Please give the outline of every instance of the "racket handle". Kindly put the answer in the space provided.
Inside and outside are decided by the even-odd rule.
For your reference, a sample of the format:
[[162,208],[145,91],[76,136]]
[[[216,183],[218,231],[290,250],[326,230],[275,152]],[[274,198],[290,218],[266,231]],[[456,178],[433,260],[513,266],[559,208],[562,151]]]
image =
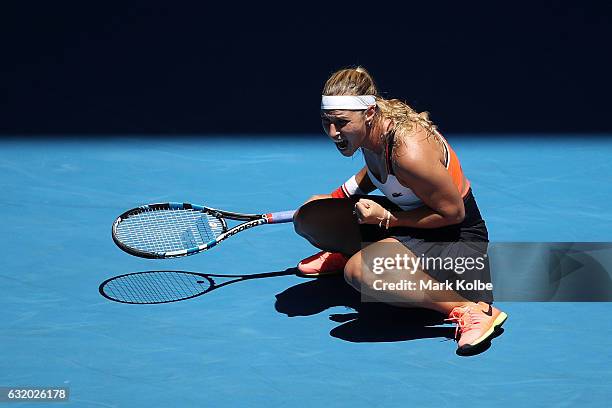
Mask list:
[[292,211],[285,211],[279,212],[269,213],[265,215],[266,218],[270,224],[277,223],[282,223],[293,222],[293,215],[294,215],[296,211],[294,210],[290,210]]

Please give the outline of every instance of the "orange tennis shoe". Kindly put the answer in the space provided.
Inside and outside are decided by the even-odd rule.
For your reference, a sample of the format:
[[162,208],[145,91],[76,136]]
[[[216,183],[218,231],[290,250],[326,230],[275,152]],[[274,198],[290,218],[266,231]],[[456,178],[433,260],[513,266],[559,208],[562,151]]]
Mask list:
[[318,253],[302,260],[298,265],[298,269],[304,276],[315,277],[342,273],[348,260],[342,253],[322,251]]
[[499,330],[508,317],[507,314],[492,306],[484,302],[481,302],[461,307],[455,307],[450,313],[447,321],[457,324],[455,335],[458,345],[457,354],[469,354],[479,347],[492,339]]

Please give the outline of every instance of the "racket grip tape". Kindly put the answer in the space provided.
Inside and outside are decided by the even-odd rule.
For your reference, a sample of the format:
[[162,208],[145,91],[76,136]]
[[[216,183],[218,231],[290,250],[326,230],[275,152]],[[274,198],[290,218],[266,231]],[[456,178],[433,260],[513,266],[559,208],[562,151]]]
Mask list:
[[265,214],[265,218],[267,219],[269,224],[278,223],[282,223],[293,222],[293,217],[296,211],[294,210],[290,210],[292,211],[287,211],[277,212]]

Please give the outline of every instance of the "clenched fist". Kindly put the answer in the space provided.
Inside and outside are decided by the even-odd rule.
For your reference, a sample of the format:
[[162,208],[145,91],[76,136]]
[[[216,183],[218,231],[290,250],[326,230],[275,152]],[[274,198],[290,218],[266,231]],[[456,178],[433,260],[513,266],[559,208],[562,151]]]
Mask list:
[[355,204],[355,208],[354,212],[360,224],[377,224],[382,227],[387,216],[387,210],[379,204],[369,199],[361,199]]

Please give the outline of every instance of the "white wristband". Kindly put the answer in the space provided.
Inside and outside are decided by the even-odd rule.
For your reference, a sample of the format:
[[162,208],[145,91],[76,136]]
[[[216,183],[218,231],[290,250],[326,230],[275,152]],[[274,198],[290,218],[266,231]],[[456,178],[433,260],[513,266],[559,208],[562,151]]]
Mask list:
[[355,195],[366,195],[366,193],[362,191],[359,187],[358,183],[357,183],[355,175],[354,175],[342,185],[342,190],[343,190],[347,197],[351,197]]

